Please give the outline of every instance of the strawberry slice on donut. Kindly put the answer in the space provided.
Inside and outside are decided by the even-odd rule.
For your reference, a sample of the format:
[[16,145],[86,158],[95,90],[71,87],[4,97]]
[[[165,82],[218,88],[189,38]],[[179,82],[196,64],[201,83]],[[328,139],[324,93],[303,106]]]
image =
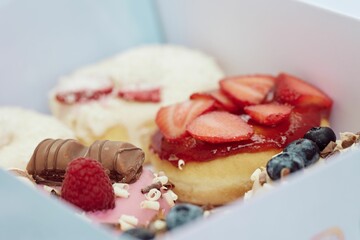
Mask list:
[[98,77],[93,77],[87,76],[89,77],[75,76],[77,77],[66,78],[61,80],[59,87],[55,91],[55,97],[57,101],[63,104],[72,105],[72,104],[85,102],[93,100],[97,100],[106,95],[112,93],[114,87],[113,83],[110,79],[106,78]]
[[252,126],[246,123],[240,116],[232,114],[227,112],[219,111],[214,111],[212,112],[206,113],[198,117],[189,124],[186,129],[195,139],[197,139],[208,142],[215,143],[229,142],[240,141],[250,139],[254,132]]
[[276,125],[284,120],[288,118],[292,110],[292,106],[275,103],[270,103],[266,104],[263,104],[248,106],[245,107],[244,110],[254,121],[263,125],[271,126]]
[[329,97],[323,92],[319,89],[312,85],[298,78],[285,73],[280,73],[277,79],[278,83],[277,88],[275,92],[275,99],[280,102],[284,103],[288,103],[295,106],[303,106],[301,107],[310,106],[316,106],[321,108],[325,108],[329,109],[332,105],[332,101],[330,97]]
[[267,75],[254,75],[252,76],[241,76],[231,77],[220,80],[220,86],[221,90],[233,100],[237,103],[243,106],[249,105],[253,105],[258,104],[264,101],[266,97],[271,91],[275,86],[276,82],[274,77]]
[[219,109],[234,113],[239,111],[239,107],[225,94],[219,89],[214,90],[205,92],[201,92],[193,93],[190,97],[190,99],[198,99],[200,98],[211,99],[215,100],[215,107]]
[[128,101],[149,102],[157,103],[161,101],[161,87],[157,86],[151,84],[143,83],[141,84],[137,84],[127,85],[121,88],[118,93],[118,97]]
[[204,99],[198,99],[194,100],[190,100],[183,102],[160,108],[156,116],[155,121],[160,130],[165,137],[169,140],[175,140],[181,138],[187,134],[186,129],[187,125],[197,117],[201,114],[213,108],[214,104],[214,100]]

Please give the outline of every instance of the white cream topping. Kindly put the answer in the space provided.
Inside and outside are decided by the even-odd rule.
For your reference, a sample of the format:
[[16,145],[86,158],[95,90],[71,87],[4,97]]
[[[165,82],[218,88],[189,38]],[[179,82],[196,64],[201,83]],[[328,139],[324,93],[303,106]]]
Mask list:
[[1,138],[5,137],[0,145],[0,167],[7,169],[12,168],[18,168],[22,170],[26,169],[27,164],[31,157],[38,143],[47,138],[55,138],[53,139],[61,138],[65,139],[70,138],[75,138],[75,137],[72,131],[62,123],[56,119],[54,117],[28,110],[12,107],[2,107],[0,110],[0,129]]
[[[65,105],[58,102],[55,98],[55,91],[50,92],[50,104],[53,114],[75,130],[75,133],[81,138],[87,140],[91,140],[91,135],[100,136],[108,129],[119,124],[123,125],[128,129],[130,137],[129,141],[136,145],[140,145],[139,140],[147,130],[143,125],[149,121],[153,122],[157,111],[162,106],[167,105],[187,99],[192,93],[216,88],[218,84],[218,80],[224,76],[222,71],[212,58],[198,51],[188,49],[183,47],[167,45],[161,46],[147,46],[134,49],[94,65],[83,68],[72,74],[69,78],[82,78],[90,76],[101,77],[106,77],[114,81],[114,85],[119,89],[122,87],[127,88],[139,85],[141,89],[145,87],[160,86],[161,90],[161,97],[162,101],[159,103],[143,103],[126,101],[113,95],[103,98],[99,101],[92,101],[84,103],[71,105]],[[63,84],[59,81],[59,85]]]

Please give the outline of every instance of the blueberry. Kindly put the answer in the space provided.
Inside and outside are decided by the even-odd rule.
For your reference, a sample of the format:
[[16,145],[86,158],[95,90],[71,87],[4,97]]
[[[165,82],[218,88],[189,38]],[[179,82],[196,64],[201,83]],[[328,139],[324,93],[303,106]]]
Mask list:
[[275,156],[267,162],[266,169],[269,176],[272,180],[277,180],[281,178],[282,172],[283,169],[287,169],[292,173],[297,171],[303,168],[304,166],[304,161],[302,157],[296,153],[292,152],[284,152]]
[[320,152],[318,147],[316,143],[308,139],[299,139],[295,141],[294,141],[287,146],[284,150],[284,152],[293,152],[299,154],[304,159],[304,163],[305,167],[306,167],[318,161],[320,157]]
[[153,239],[155,238],[155,234],[149,230],[145,228],[141,228],[139,227],[137,228],[133,228],[125,231],[122,235],[120,239],[135,239],[148,240]]
[[190,204],[178,204],[173,207],[168,214],[166,218],[166,220],[167,228],[170,230],[178,227],[194,220],[203,216],[203,209],[197,206]]
[[327,127],[315,127],[311,129],[304,135],[304,138],[314,141],[318,146],[320,151],[322,151],[328,144],[331,141],[335,142],[336,140],[336,136],[334,132],[331,128]]

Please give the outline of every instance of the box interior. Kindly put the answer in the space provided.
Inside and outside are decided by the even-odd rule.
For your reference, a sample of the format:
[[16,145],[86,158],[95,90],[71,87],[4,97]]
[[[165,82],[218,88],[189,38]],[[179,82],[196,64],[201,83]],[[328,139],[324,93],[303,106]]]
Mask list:
[[[148,43],[172,43],[197,48],[214,55],[229,75],[241,74],[289,72],[318,86],[334,99],[334,105],[331,122],[335,131],[358,131],[358,114],[354,106],[360,99],[357,89],[358,85],[360,49],[357,45],[360,41],[360,24],[358,20],[299,2],[278,0],[260,1],[242,1],[230,0],[219,2],[202,0],[164,1],[148,2],[141,10],[130,1],[113,1],[106,3],[91,1],[63,1],[55,3],[40,0],[35,3],[26,3],[14,0],[3,3],[0,7],[0,29],[2,33],[0,40],[0,71],[2,84],[0,99],[2,105],[17,105],[47,112],[47,92],[56,81],[58,76],[68,73],[80,66],[97,61],[132,46]],[[354,190],[349,196],[353,201],[345,202],[343,196],[349,192],[335,192],[334,188],[344,191],[350,180],[359,182],[359,178],[347,178],[360,164],[353,159],[359,156],[359,151],[351,155],[339,158],[337,162],[294,178],[286,185],[247,205],[238,202],[228,207],[219,216],[189,227],[184,231],[171,233],[164,239],[181,239],[198,238],[217,239],[224,236],[230,236],[249,227],[244,237],[265,236],[254,225],[259,224],[270,231],[279,229],[277,224],[288,224],[289,231],[298,227],[288,223],[294,219],[287,213],[293,210],[304,221],[313,222],[319,218],[312,219],[315,210],[321,209],[329,219],[345,219],[355,220],[355,215],[341,218],[355,200],[359,202],[359,190]],[[1,195],[9,202],[20,197],[28,199],[19,212],[11,213],[14,220],[21,219],[18,226],[28,226],[27,231],[0,231],[1,238],[23,233],[38,239],[61,238],[53,234],[63,221],[65,227],[75,226],[76,231],[91,239],[111,239],[111,235],[90,226],[86,221],[71,216],[70,209],[53,201],[40,197],[40,193],[30,191],[4,172],[0,172],[0,181],[7,184],[0,186]],[[328,186],[314,206],[307,209],[301,204],[303,195],[316,195],[316,187]],[[356,239],[360,234],[354,232],[355,227],[344,220],[340,227],[347,232],[349,239]],[[330,221],[316,226],[326,228],[340,223]],[[3,214],[0,218],[0,226],[10,226],[6,219]],[[73,237],[75,232],[68,232],[61,236]],[[316,232],[303,232],[307,238]],[[322,208],[319,204],[320,199],[327,202]],[[39,212],[34,208],[40,204],[43,211]],[[48,214],[52,214],[54,222],[48,221]],[[309,200],[302,203],[308,206],[314,204]],[[13,195],[7,195],[9,189],[15,190]],[[257,220],[263,216],[262,211],[267,214],[262,221]],[[309,228],[309,231],[319,231],[323,229]],[[148,21],[138,21],[145,15]],[[339,200],[345,203],[339,208]],[[287,204],[281,204],[285,198]],[[275,214],[271,204],[276,208]],[[129,11],[136,14],[128,15]]]

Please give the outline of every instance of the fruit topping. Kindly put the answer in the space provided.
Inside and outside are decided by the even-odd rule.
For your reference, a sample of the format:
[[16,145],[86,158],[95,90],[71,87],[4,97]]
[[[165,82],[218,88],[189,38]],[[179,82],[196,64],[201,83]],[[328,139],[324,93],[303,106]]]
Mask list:
[[61,194],[62,198],[85,211],[93,211],[111,209],[115,207],[115,194],[110,180],[100,162],[92,159],[82,158],[77,158],[69,163],[67,167],[62,187]]
[[203,141],[215,143],[224,142],[229,142],[245,140],[250,139],[254,133],[253,128],[249,125],[240,117],[236,115],[230,113],[218,111],[214,111],[202,115],[198,117],[194,120],[188,125],[187,130],[195,139],[198,139]]
[[221,90],[214,90],[212,91],[196,93],[195,93],[190,96],[190,99],[197,99],[202,98],[211,99],[215,100],[215,106],[217,109],[224,110],[226,111],[235,113],[239,111],[239,107],[233,102],[230,100],[228,96],[224,94]]
[[332,142],[336,142],[336,136],[334,132],[331,128],[327,127],[312,127],[304,136],[304,138],[308,139],[316,143],[319,148],[320,152],[321,151],[332,141]]
[[[145,228],[137,227],[138,228],[134,228],[127,230],[122,234],[121,239],[137,239],[146,240],[150,240],[155,238],[155,234],[149,230]],[[123,238],[125,237],[130,237],[128,238]]]
[[297,171],[303,168],[304,166],[304,161],[302,157],[296,153],[292,152],[284,152],[275,156],[267,162],[266,169],[269,176],[272,180],[277,180],[289,174]]
[[93,77],[76,77],[72,78],[67,78],[62,80],[60,87],[56,90],[55,99],[61,103],[70,105],[81,102],[85,102],[93,100],[97,100],[106,95],[112,93],[113,89],[113,84],[111,80],[107,78]]
[[275,80],[272,76],[264,75],[255,75],[253,76],[244,76],[225,78],[220,81],[220,87],[222,91],[226,94],[233,100],[242,106],[258,104],[263,102],[266,97],[271,91],[275,85]]
[[191,122],[197,117],[204,112],[211,109],[214,105],[214,101],[206,99],[197,99],[195,100],[190,100],[183,102],[160,108],[156,116],[155,121],[160,130],[167,139],[171,140],[175,140],[180,138],[186,135],[186,129],[187,125]]
[[146,84],[136,84],[132,85],[129,85],[124,87],[120,89],[118,93],[118,97],[128,101],[149,102],[155,102],[153,103],[160,102],[161,100],[161,90],[159,86],[157,86]]
[[170,211],[166,217],[166,221],[167,227],[170,231],[171,230],[178,227],[195,220],[203,216],[203,209],[197,206],[190,204],[179,204],[172,207]]
[[299,139],[289,144],[284,150],[284,152],[293,152],[303,157],[305,167],[306,167],[318,161],[320,156],[320,152],[318,147],[315,142],[312,141],[308,139]]
[[275,99],[282,103],[288,103],[295,106],[317,106],[321,108],[330,108],[332,105],[332,100],[324,93],[319,89],[314,86],[309,84],[302,80],[293,76],[283,73],[278,76],[277,83],[278,85],[275,94]]
[[288,118],[292,110],[291,106],[274,103],[270,103],[266,104],[263,104],[248,106],[245,107],[244,110],[252,119],[258,123],[269,126],[276,125],[284,120]]

